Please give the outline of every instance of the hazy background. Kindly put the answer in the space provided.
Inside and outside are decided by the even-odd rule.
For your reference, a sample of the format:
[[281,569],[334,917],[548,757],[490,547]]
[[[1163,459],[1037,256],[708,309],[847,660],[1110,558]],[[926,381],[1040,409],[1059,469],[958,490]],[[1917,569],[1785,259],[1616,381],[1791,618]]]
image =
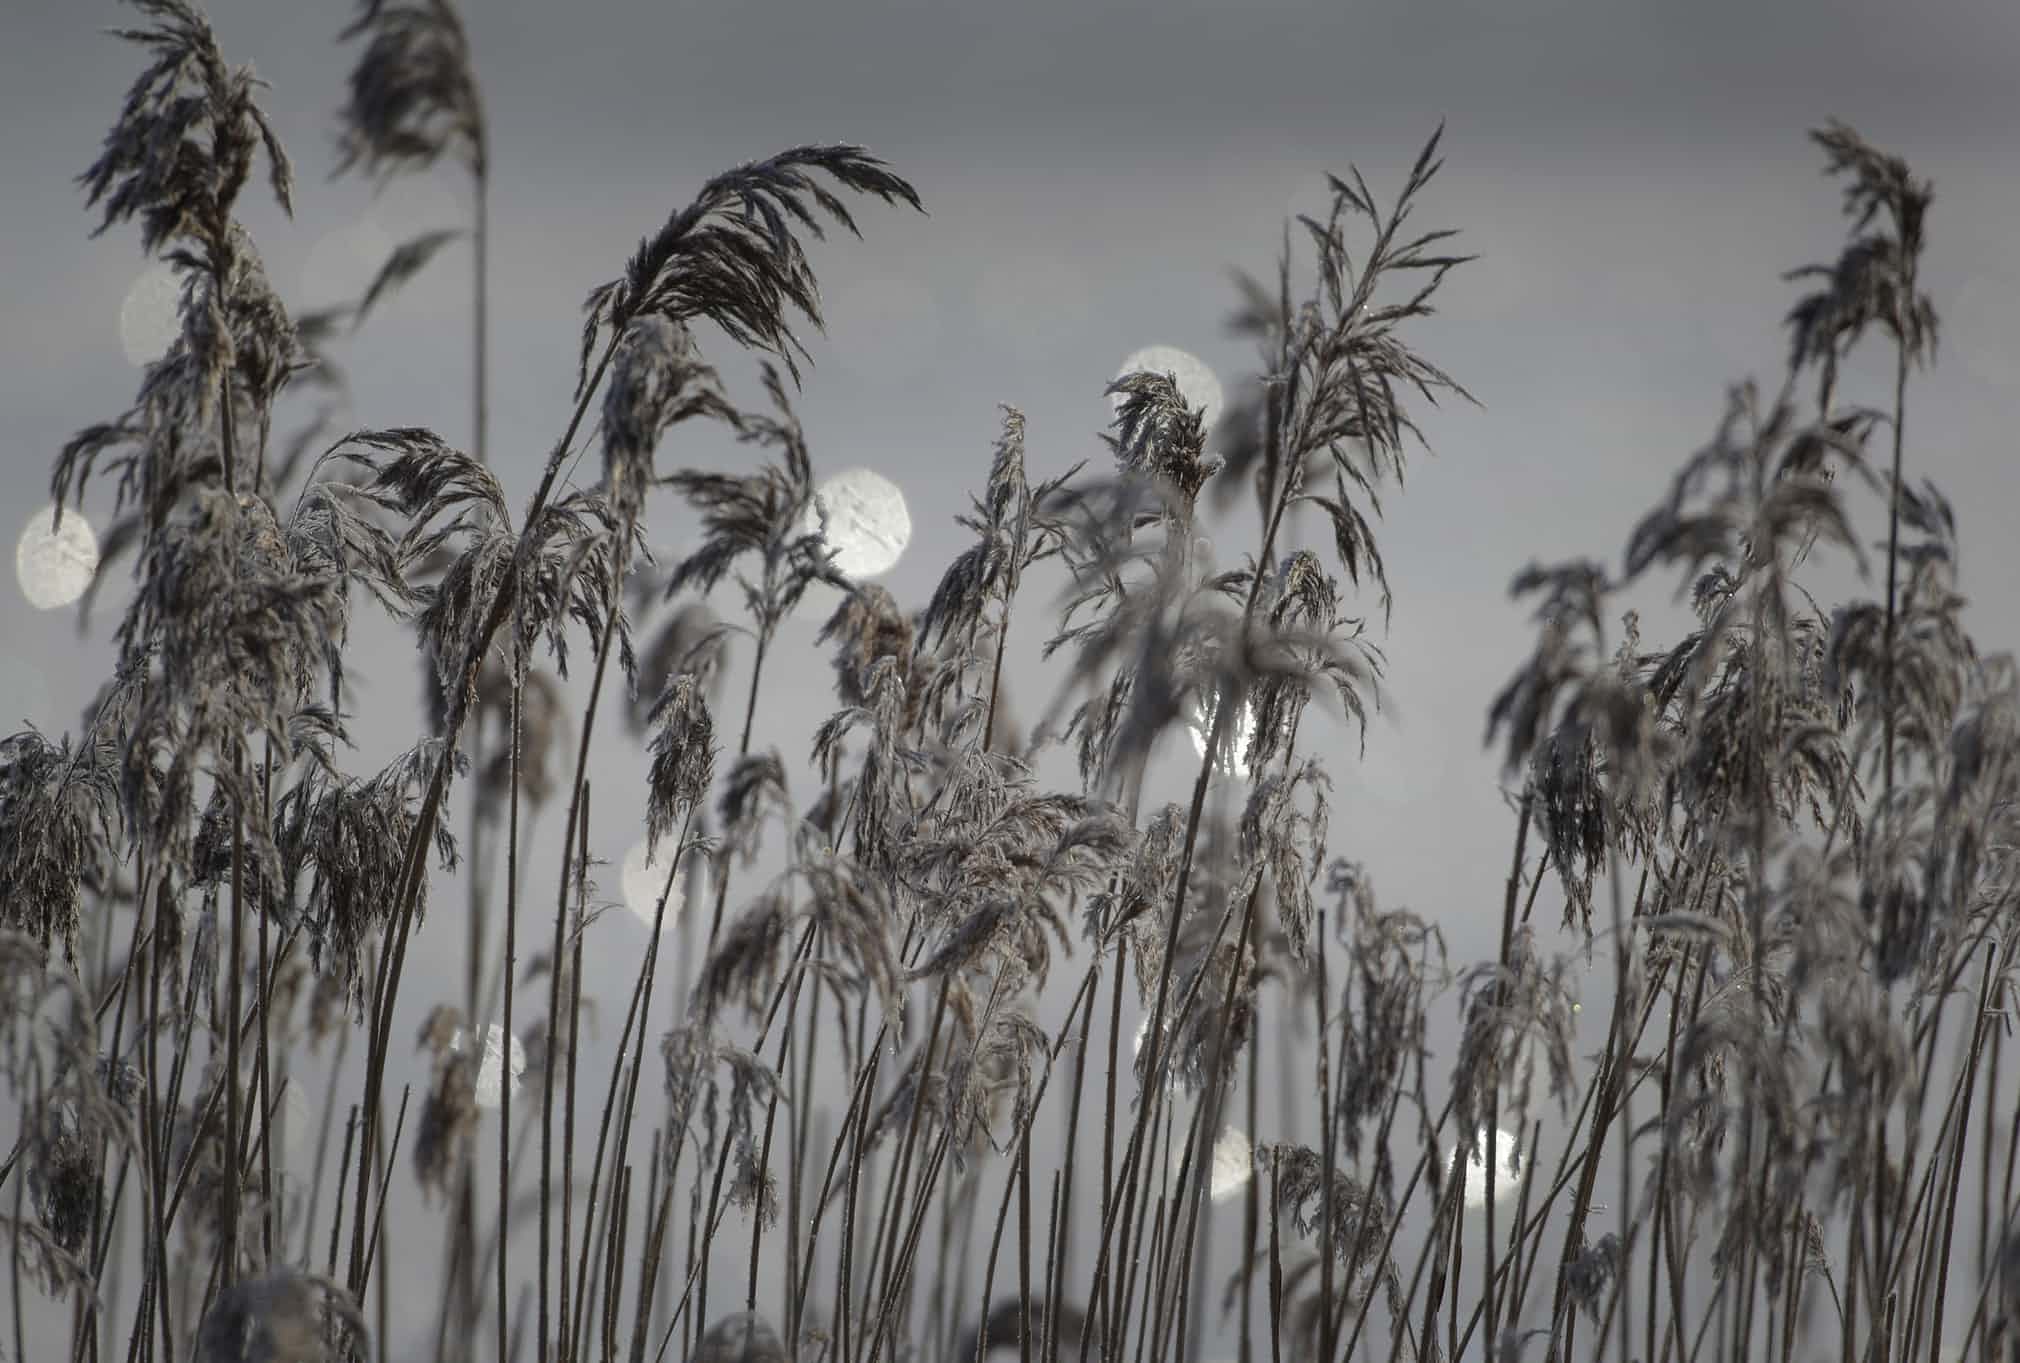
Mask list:
[[[567,415],[583,296],[710,173],[798,142],[865,143],[918,186],[929,215],[862,206],[864,236],[815,249],[830,324],[798,404],[821,472],[870,465],[905,489],[915,536],[886,583],[907,607],[921,606],[964,534],[951,522],[985,471],[1002,401],[1025,410],[1033,476],[1102,457],[1103,385],[1132,349],[1169,342],[1205,357],[1232,393],[1250,355],[1223,334],[1231,267],[1271,271],[1284,213],[1322,207],[1324,171],[1357,162],[1384,201],[1441,117],[1447,168],[1416,211],[1421,227],[1455,226],[1480,261],[1454,274],[1415,342],[1483,404],[1418,414],[1432,443],[1379,528],[1395,592],[1385,718],[1371,729],[1364,766],[1344,739],[1327,757],[1336,781],[1331,851],[1365,861],[1383,898],[1439,921],[1461,960],[1491,951],[1512,824],[1481,736],[1488,699],[1528,650],[1532,629],[1504,586],[1527,560],[1593,554],[1615,565],[1631,522],[1716,427],[1729,381],[1782,376],[1785,268],[1836,256],[1839,196],[1803,132],[1837,115],[1937,184],[1924,280],[1944,321],[1941,364],[1910,389],[1909,473],[1936,479],[1957,505],[1969,626],[1988,649],[2016,639],[2015,447],[2020,271],[2009,250],[2020,203],[2020,8],[2008,0],[1751,4],[1511,3],[887,3],[475,3],[467,5],[494,146],[491,457],[518,505]],[[0,58],[0,402],[6,544],[47,496],[51,462],[75,429],[123,411],[138,381],[118,343],[119,304],[143,262],[131,227],[95,239],[72,177],[91,161],[139,60],[100,28],[132,21],[123,6],[9,3]],[[282,297],[305,308],[351,296],[395,241],[464,219],[468,194],[454,169],[386,191],[326,179],[351,51],[333,44],[352,7],[304,0],[239,0],[209,6],[228,59],[254,63],[302,182],[292,224],[251,184],[245,213]],[[336,353],[353,385],[344,426],[425,425],[467,442],[469,255],[454,246]],[[11,588],[0,595],[0,726],[69,729],[107,671],[120,594],[109,591],[83,639],[69,610],[38,614]],[[359,605],[359,771],[411,741],[420,681],[410,645]],[[832,693],[803,622],[764,682],[758,733],[798,763]],[[639,834],[644,758],[615,722],[599,724],[592,851],[616,864]],[[440,892],[401,1003],[414,1021],[461,976],[460,894]],[[586,955],[615,1032],[642,933],[620,914],[591,930]],[[749,455],[708,433],[668,440],[659,467],[732,467]],[[1050,685],[1032,655],[1010,668],[1020,720],[1033,722]],[[1245,506],[1216,532],[1227,562],[1254,546],[1254,516]],[[661,504],[659,547],[678,551],[683,517]],[[746,366],[726,365],[735,398],[762,403]],[[535,885],[553,881],[545,844],[528,857]],[[88,504],[101,531],[110,517],[109,483]],[[1864,368],[1847,397],[1883,401]],[[400,1267],[438,1263],[432,1235]],[[1881,536],[1885,520],[1862,502],[1860,526]],[[1018,646],[1039,641],[1030,598]],[[740,703],[742,656],[722,710]]]

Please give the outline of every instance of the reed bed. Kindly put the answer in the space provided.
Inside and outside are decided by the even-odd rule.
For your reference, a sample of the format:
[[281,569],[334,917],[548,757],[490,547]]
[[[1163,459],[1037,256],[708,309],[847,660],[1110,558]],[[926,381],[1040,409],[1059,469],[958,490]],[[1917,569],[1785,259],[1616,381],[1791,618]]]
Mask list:
[[[1612,556],[1530,564],[1512,582],[1536,629],[1484,717],[1511,806],[1507,863],[1479,878],[1497,954],[1455,961],[1432,920],[1383,901],[1333,821],[1331,784],[1383,694],[1381,513],[1439,400],[1471,400],[1412,340],[1468,259],[1431,213],[1441,135],[1386,197],[1349,167],[1322,215],[1288,222],[1273,271],[1243,280],[1230,321],[1256,359],[1213,430],[1167,373],[1116,379],[1114,421],[1090,455],[1030,450],[1016,409],[977,460],[966,547],[918,603],[837,571],[794,395],[821,306],[807,243],[921,205],[913,185],[862,147],[801,145],[711,178],[586,294],[573,395],[533,488],[504,486],[486,420],[488,130],[462,14],[447,0],[366,0],[342,38],[354,68],[338,131],[342,169],[387,177],[447,162],[474,185],[469,443],[398,424],[333,436],[302,420],[302,396],[334,376],[326,345],[466,233],[403,242],[354,306],[293,316],[237,216],[250,194],[290,204],[294,177],[251,78],[186,0],[132,0],[140,75],[80,183],[101,231],[137,224],[145,250],[182,268],[181,333],[122,412],[82,429],[54,463],[58,505],[112,509],[106,561],[130,567],[113,672],[73,732],[0,743],[0,1063],[18,1118],[0,1175],[9,1253],[1,1350],[27,1360],[28,1319],[65,1319],[72,1361],[612,1360],[1196,1363],[1225,1340],[1241,1360],[2020,1360],[2019,1098],[2005,1053],[2019,936],[2020,684],[1961,628],[1955,517],[1908,440],[1912,381],[1936,357],[1937,319],[1918,283],[1932,188],[1839,123],[1812,134],[1849,224],[1822,264],[1792,270],[1785,372],[1742,384]],[[650,753],[643,817],[664,880],[630,980],[584,979],[584,940],[597,916],[589,748],[598,724],[624,723]],[[345,661],[356,605],[412,631],[425,682],[410,746],[379,771],[355,771]],[[760,722],[794,611],[820,589],[841,593],[818,642],[836,699],[808,754],[781,752]],[[1037,613],[1051,687],[1016,721],[1004,681],[1011,625]],[[724,470],[684,467],[681,446],[712,428],[747,451]],[[421,935],[462,946],[458,980],[410,970]],[[663,562],[650,528],[677,507],[701,530]],[[1640,609],[1683,602],[1680,638],[1644,639]],[[1253,513],[1253,543],[1207,533],[1208,506]],[[390,1241],[389,1212],[437,1228],[440,1247]],[[1853,354],[1889,360],[1892,384],[1857,392]],[[755,356],[759,392],[733,392],[717,362]],[[1162,758],[1189,727],[1203,751],[1184,777]],[[551,883],[526,873],[536,837],[559,856]],[[395,1338],[393,1296],[435,1325]]]

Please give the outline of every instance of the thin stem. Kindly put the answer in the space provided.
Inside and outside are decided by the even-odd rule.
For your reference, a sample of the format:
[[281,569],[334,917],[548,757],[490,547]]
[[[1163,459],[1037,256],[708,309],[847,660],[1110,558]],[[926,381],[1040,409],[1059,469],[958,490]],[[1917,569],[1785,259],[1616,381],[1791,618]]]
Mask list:
[[[458,685],[450,693],[450,711],[440,753],[405,849],[400,888],[391,914],[390,947],[382,957],[374,988],[363,1106],[366,1138],[360,1146],[369,1151],[376,1133],[384,1071],[389,1050],[393,1013],[416,905],[425,880],[426,856],[447,787],[453,753],[468,712],[468,698],[491,642],[516,601],[519,583],[530,562],[541,531],[549,494],[614,354],[620,333],[612,332],[584,386],[562,436],[549,455],[541,481],[532,497],[515,550],[511,571],[501,580],[461,669]],[[364,1247],[361,1239],[354,1241],[349,1289],[355,1298],[364,1292]],[[365,1190],[360,1182],[358,1214],[361,1238]]]
[[[244,831],[243,812],[235,792],[233,799],[234,823],[231,880],[229,946],[230,966],[226,1069],[227,1138],[224,1151],[225,1215],[222,1238],[223,1288],[237,1281],[242,1182],[240,1133],[242,1111],[240,1029],[244,967],[243,920]],[[234,778],[243,776],[243,759],[234,751]]]
[[[746,701],[746,706],[737,756],[739,761],[748,756],[753,733],[755,714],[764,665],[771,640],[771,629],[761,621],[757,637]],[[728,861],[724,858],[716,878],[716,893],[704,952],[713,951],[719,934],[729,886]]]
[[[519,629],[513,629],[512,680],[508,742],[509,754],[508,831],[506,858],[506,910],[504,955],[502,963],[502,1028],[507,1067],[514,1031],[514,1005],[517,968],[518,856],[523,714],[524,662]],[[501,1083],[498,1181],[498,1216],[496,1268],[496,1322],[499,1359],[509,1358],[509,1281],[511,1130],[512,1082]]]

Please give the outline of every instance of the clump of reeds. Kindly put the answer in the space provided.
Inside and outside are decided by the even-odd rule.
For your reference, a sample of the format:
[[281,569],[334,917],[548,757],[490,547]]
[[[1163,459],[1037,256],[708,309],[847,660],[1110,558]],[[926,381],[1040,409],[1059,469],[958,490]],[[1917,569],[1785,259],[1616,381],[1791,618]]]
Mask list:
[[[2019,1119],[2003,1041],[2019,951],[2020,672],[1962,630],[1957,519],[1932,480],[1908,481],[1907,388],[1937,339],[1921,276],[1931,188],[1840,124],[1816,134],[1853,226],[1834,263],[1804,268],[1780,384],[1745,383],[1611,561],[1579,557],[1518,572],[1537,640],[1488,707],[1514,813],[1509,864],[1481,882],[1501,926],[1493,958],[1457,965],[1425,915],[1382,903],[1333,809],[1332,773],[1383,694],[1372,619],[1392,603],[1376,529],[1430,404],[1466,391],[1412,345],[1460,255],[1412,223],[1442,166],[1433,136],[1389,203],[1350,169],[1235,313],[1257,370],[1215,432],[1167,374],[1123,375],[1103,461],[1037,478],[1021,414],[1006,406],[955,556],[920,608],[838,572],[822,532],[815,447],[791,400],[820,296],[805,246],[865,197],[918,208],[914,188],[860,147],[804,145],[712,178],[587,296],[573,399],[531,493],[509,493],[485,450],[487,132],[465,21],[449,0],[361,5],[341,161],[383,175],[453,158],[477,183],[471,442],[402,426],[274,442],[303,387],[328,379],[332,317],[292,319],[236,213],[256,161],[286,207],[292,174],[245,72],[186,0],[135,0],[147,66],[82,183],[90,202],[184,266],[183,331],[120,417],[86,428],[57,458],[54,491],[72,509],[116,473],[114,550],[134,565],[116,672],[73,734],[0,742],[0,1070],[21,1115],[1,1174],[16,1354],[35,1301],[69,1309],[74,1356],[304,1361],[380,1357],[760,1360],[1201,1359],[1209,1330],[1232,1334],[1241,1358],[1729,1359],[1991,1357],[2020,1339]],[[426,676],[415,741],[378,772],[352,772],[344,661],[360,592],[413,631]],[[607,995],[583,966],[600,903],[589,830],[611,808],[639,811],[660,884],[636,972]],[[803,768],[773,742],[761,696],[793,610],[820,585],[844,593],[819,639],[838,699]],[[1028,737],[1011,721],[1004,672],[1019,611],[1039,610],[1054,687]],[[650,748],[645,795],[590,795],[589,743],[606,705]],[[401,998],[415,937],[464,915],[462,997]],[[311,1169],[286,1168],[282,1097],[312,1063],[329,1073]],[[729,429],[753,454],[729,471],[670,466],[695,421]],[[456,236],[403,243],[352,308],[352,325]],[[1893,352],[1892,393],[1848,403],[1845,358],[1875,336]],[[659,565],[650,525],[668,493],[700,516],[690,551]],[[1644,591],[1667,582],[1690,610],[1680,639],[1643,639]],[[704,336],[759,356],[763,404],[729,391]],[[439,1303],[428,1339],[387,1338],[394,1292]],[[1834,554],[1869,594],[1827,609],[1809,585]],[[1217,546],[1211,512],[1251,498],[1255,542]],[[1205,750],[1176,786],[1153,759],[1186,727]],[[607,1066],[588,1063],[583,1021],[600,1004],[618,1020]],[[439,1271],[387,1222],[440,1218]],[[404,1084],[398,1027],[420,1008],[423,1078]],[[535,828],[562,852],[551,887],[523,874]],[[561,477],[583,439],[602,444],[600,483]],[[1609,1001],[1583,1023],[1574,975],[1589,963]],[[436,874],[463,876],[465,903],[429,894]],[[1442,1010],[1459,1040],[1442,1060],[1429,1040]]]

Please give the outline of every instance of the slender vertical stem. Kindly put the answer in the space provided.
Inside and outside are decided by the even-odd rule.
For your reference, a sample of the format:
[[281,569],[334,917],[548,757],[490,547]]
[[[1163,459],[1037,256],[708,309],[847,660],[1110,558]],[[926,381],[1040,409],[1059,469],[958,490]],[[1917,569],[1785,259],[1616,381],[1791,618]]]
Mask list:
[[[565,890],[567,871],[562,872],[564,889],[557,907],[548,964],[547,1044],[542,1073],[541,1153],[539,1212],[538,1308],[537,1349],[543,1359],[558,1346],[550,1321],[550,1282],[553,1247],[552,1215],[554,1178],[554,1120],[558,1033],[564,1002],[562,982],[567,900]],[[565,1289],[553,1318],[565,1332],[568,1315]],[[572,831],[572,819],[563,841],[565,861]],[[564,1233],[562,1262],[565,1273],[566,1253]],[[580,785],[575,803],[579,809]]]
[[[1896,352],[1894,407],[1891,428],[1891,463],[1889,483],[1889,512],[1880,699],[1883,734],[1883,777],[1879,815],[1891,832],[1894,826],[1894,787],[1896,770],[1895,655],[1898,613],[1899,532],[1901,519],[1906,387],[1910,355],[1908,326],[1915,295],[1915,258],[1907,253],[1896,303],[1895,328]],[[1884,1195],[1871,1198],[1874,1246],[1870,1258],[1879,1263],[1889,1236]],[[1883,1171],[1888,1165],[1886,1112],[1882,1109],[1874,1114],[1875,1166]],[[1891,1339],[1877,1339],[1883,1363]],[[1880,916],[1883,933],[1894,911],[1890,909]],[[1873,1304],[1876,1311],[1882,1303],[1876,1299]]]
[[[279,966],[270,939],[270,916],[264,895],[255,903],[254,911],[258,916],[258,937],[259,1019],[255,1062],[261,1111],[269,1114],[273,1109],[271,1049],[270,1042],[273,976]],[[263,1123],[261,1141],[262,1267],[270,1267],[274,1257],[275,1220],[277,1211],[272,1168],[271,1123]],[[273,755],[271,739],[266,742],[261,768],[263,828],[271,828]],[[281,954],[286,955],[288,943],[283,941]]]
[[864,1143],[869,1114],[868,1097],[874,1091],[875,1075],[881,1056],[881,1048],[870,1056],[864,1089],[864,1100],[852,1132],[844,1135],[852,1140],[842,1233],[837,1291],[839,1318],[836,1358],[846,1363],[855,1357],[850,1348],[853,1287],[853,1252],[856,1239],[857,1204],[864,1153]]
[[[27,1359],[24,1324],[26,1317],[22,1287],[22,1260],[24,1256],[23,1236],[17,1231],[9,1235],[10,1253],[10,1277],[14,1324],[14,1356],[22,1361]],[[26,1224],[24,1220],[26,1177],[15,1181],[12,1218],[14,1228]]]
[[[775,1067],[778,1074],[789,1074],[788,1065],[792,1045],[796,1039],[795,1024],[805,973],[795,970],[793,976]],[[746,1300],[746,1309],[755,1312],[758,1280],[766,1219],[761,1206],[753,1222]],[[781,1091],[775,1088],[768,1098],[766,1116],[758,1163],[761,1178],[769,1169],[776,1115],[781,1095]],[[802,945],[810,952],[816,926],[810,922]]]
[[[1124,946],[1119,938],[1115,948],[1115,973],[1112,981],[1103,1131],[1101,1194],[1102,1223],[1105,1228],[1115,1222],[1114,1161],[1122,1002],[1127,963]],[[1098,1321],[1101,1335],[1108,1339],[1110,1327],[1109,1277],[1097,1268],[1096,1296],[1090,1321]],[[1091,1322],[1087,1337],[1095,1334],[1095,1327]]]
[[[590,785],[585,780],[581,787],[581,816],[577,824],[578,843],[575,864],[578,900],[567,978],[567,1004],[562,1019],[566,1034],[561,1203],[559,1320],[566,1340],[561,1346],[563,1363],[572,1356],[573,1338],[565,1333],[570,1319],[571,1287],[586,1294],[586,1284],[571,1283],[567,1253],[572,1227],[575,1179],[574,1175],[576,1087],[579,1031],[582,935],[579,928],[586,911],[582,902],[586,898],[587,832],[591,799]],[[606,628],[606,639],[615,629]]]
[[[244,771],[243,754],[234,746],[233,762],[234,777],[233,810],[234,821],[229,941],[230,971],[228,992],[227,1053],[227,1121],[224,1151],[225,1209],[221,1255],[223,1270],[221,1287],[228,1288],[238,1279],[238,1242],[243,1182],[241,1132],[242,1111],[240,1026],[243,1012],[244,949],[243,945],[244,835],[244,813],[237,790],[242,786]],[[227,408],[222,419],[229,425],[232,416]]]
[[[1259,1181],[1252,1173],[1243,1186],[1243,1232],[1241,1244],[1240,1321],[1237,1363],[1253,1363],[1253,1268],[1259,1224]],[[1257,1139],[1260,1060],[1260,1025],[1251,1025],[1249,1032],[1245,1130],[1250,1140]],[[1251,950],[1255,950],[1256,926],[1251,926]]]
[[[139,1098],[145,1123],[142,1143],[147,1175],[146,1190],[149,1215],[148,1269],[143,1281],[142,1304],[129,1337],[129,1358],[148,1340],[151,1327],[145,1306],[154,1303],[166,1359],[172,1359],[172,1342],[165,1285],[168,1270],[166,1200],[168,1150],[165,1143],[172,1126],[165,1108],[159,1057],[161,934],[156,930],[147,943],[144,1040],[141,1054],[144,1082]],[[147,848],[144,839],[135,851],[136,914],[146,915],[151,900]]]
[[1915,261],[1911,255],[1905,262],[1905,278],[1898,304],[1894,407],[1891,431],[1892,436],[1886,586],[1880,706],[1883,726],[1883,813],[1891,801],[1895,771],[1896,717],[1894,703],[1894,670],[1898,604],[1899,529],[1901,520],[1905,409],[1905,398],[1910,358],[1906,311],[1914,305]]
[[1279,1185],[1280,1153],[1272,1148],[1270,1166],[1269,1286],[1269,1317],[1271,1352],[1271,1363],[1282,1363],[1281,1327],[1284,1307],[1284,1286],[1280,1244],[1280,1190]]
[[1000,701],[1002,669],[1006,652],[1009,623],[1008,599],[1006,598],[1003,618],[998,629],[992,669],[990,691],[981,749],[985,754],[993,749],[993,739]]
[[[468,1358],[477,1309],[475,1229],[475,1211],[478,1138],[474,1126],[466,1138],[467,1152],[458,1181],[453,1222],[449,1230],[453,1271],[442,1313],[442,1320],[458,1319],[457,1356]],[[488,894],[483,865],[481,796],[472,796],[465,849],[469,880],[466,919],[464,1016],[471,1035],[483,1032],[482,968],[483,946],[483,921]],[[482,722],[471,733],[471,766],[480,773],[484,771],[482,756]]]
[[[1491,1344],[1499,1338],[1500,1316],[1495,1280],[1497,1239],[1495,1182],[1499,1157],[1499,1084],[1489,1096],[1489,1118],[1485,1134],[1488,1187],[1484,1210],[1483,1259],[1486,1317],[1486,1340]],[[1519,810],[1513,860],[1505,885],[1499,961],[1504,973],[1509,963],[1515,926],[1515,912],[1522,882],[1522,863],[1532,811],[1530,792],[1525,788]],[[1497,1001],[1505,995],[1505,974],[1495,987]]]
[[[409,831],[397,897],[391,913],[390,942],[381,957],[371,996],[363,1116],[366,1140],[360,1144],[368,1150],[376,1136],[394,1011],[418,898],[426,881],[426,857],[446,791],[453,754],[469,709],[465,702],[494,637],[517,602],[518,579],[530,563],[551,491],[614,354],[619,335],[615,332],[607,339],[582,388],[565,429],[548,456],[541,480],[532,498],[515,548],[512,569],[502,580],[462,666],[456,688],[451,693],[450,721],[414,826]],[[354,1240],[351,1291],[363,1292],[363,1242]],[[360,1186],[358,1214],[362,1217],[365,1189]]]
[[1330,1003],[1327,966],[1327,910],[1322,904],[1318,907],[1315,937],[1317,1072],[1320,1100],[1320,1128],[1322,1135],[1323,1181],[1321,1187],[1320,1253],[1322,1310],[1319,1360],[1323,1363],[1333,1363],[1335,1338],[1331,1305],[1334,1299],[1335,1234],[1333,1108],[1330,1090],[1330,1067],[1328,1061],[1328,1011]]
[[[811,1138],[812,1102],[802,1101],[794,1104],[790,1113],[792,1149],[788,1195],[787,1260],[786,1295],[783,1316],[796,1327],[803,1310],[799,1289],[802,1261],[801,1224],[807,1159]],[[813,1092],[819,1016],[819,992],[808,1009],[801,1055],[800,1092],[809,1095]]]
[[480,463],[488,463],[488,285],[490,244],[488,150],[479,145],[472,169],[474,201],[473,216],[472,403],[473,435],[472,456]]
[[[753,732],[755,713],[765,661],[771,640],[771,629],[761,622],[757,637],[738,752],[738,761],[748,756]],[[726,860],[720,863],[720,871],[716,878],[716,893],[705,950],[713,950],[718,936],[726,902],[730,878],[727,872],[728,864]]]
[[[513,629],[513,683],[510,691],[508,826],[506,857],[506,910],[502,994],[502,1022],[507,1064],[514,1035],[514,1004],[517,967],[516,934],[518,911],[518,853],[524,665],[519,643],[520,631]],[[498,1178],[498,1216],[496,1276],[498,1359],[509,1358],[509,1287],[511,1112],[513,1086],[508,1077],[501,1089]]]
[[1019,1319],[1019,1363],[1033,1363],[1031,1267],[1033,1243],[1031,1208],[1030,1141],[1026,1139],[1019,1142],[1014,1175],[1017,1191],[1018,1227]]
[[[472,424],[471,456],[481,465],[488,465],[488,339],[489,207],[488,131],[481,112],[475,117],[471,153],[473,272],[471,378]],[[466,1018],[473,1037],[480,1029],[479,1004],[484,952],[484,922],[489,892],[482,858],[482,822],[478,799],[472,798],[468,848],[470,891],[466,946]],[[461,1357],[470,1358],[478,1313],[478,1290],[476,1286],[475,1201],[476,1160],[474,1135],[461,1181],[456,1233],[460,1242],[462,1273],[456,1285],[464,1329],[459,1332]],[[505,1292],[501,1222],[501,1274],[499,1282],[500,1348],[504,1348]],[[506,1071],[502,1088],[509,1089],[512,1079],[509,1072],[511,1033],[507,1022],[504,1042]],[[472,737],[473,766],[482,751],[481,721]],[[520,678],[514,676],[513,702],[516,707]],[[506,1190],[501,1186],[501,1218],[505,1215]],[[505,1152],[501,1149],[501,1179],[504,1175]],[[501,1117],[501,1127],[509,1131],[509,1118]],[[456,36],[468,43],[458,22]],[[471,82],[471,99],[476,100],[475,81]]]
[[[390,1149],[386,1146],[383,1128],[377,1137],[381,1148],[378,1152],[379,1191],[372,1231],[372,1242],[376,1259],[383,1261],[383,1270],[375,1282],[377,1338],[384,1339],[389,1335],[390,1307],[391,1250],[386,1235],[384,1216],[388,1189],[408,1103],[409,1091],[403,1086],[400,1105],[394,1126]],[[368,1281],[372,1264],[368,1260],[367,1269]]]
[[[893,1168],[892,1185],[871,1242],[871,1255],[865,1287],[864,1307],[865,1319],[869,1319],[870,1292],[878,1287],[886,1300],[896,1291],[895,1275],[899,1238],[904,1222],[902,1218],[926,1106],[923,1096],[941,1034],[953,971],[942,974],[924,1048],[920,1052],[916,1093],[921,1099],[913,1102],[905,1134]],[[880,1257],[885,1267],[880,1285],[877,1269]],[[919,1196],[923,1199],[927,1192],[922,1188]]]
[[[471,456],[481,465],[488,465],[488,262],[489,240],[488,160],[480,118],[472,155],[471,175],[473,198],[472,362],[471,375],[472,427]],[[484,952],[484,927],[489,891],[484,864],[481,792],[471,799],[466,854],[469,870],[465,973],[465,1015],[473,1036],[481,1030],[481,986]],[[453,1285],[466,1324],[475,1325],[476,1289],[471,1275],[475,1264],[475,1158],[468,1160],[460,1187],[454,1235],[459,1239],[462,1271]],[[481,713],[470,734],[471,768],[483,774],[483,727]],[[470,1354],[468,1330],[459,1333],[462,1356]]]
[[[1057,1232],[1052,1249],[1053,1262],[1045,1294],[1048,1305],[1048,1328],[1046,1334],[1046,1363],[1057,1363],[1059,1342],[1058,1318],[1066,1300],[1065,1285],[1069,1261],[1072,1193],[1080,1116],[1094,1012],[1098,1000],[1100,960],[1098,954],[1091,965],[1082,1014],[1080,1042],[1076,1048],[1074,1088],[1067,1115]],[[1069,1015],[1067,1029],[1072,1027]],[[1084,1328],[1092,1328],[1090,1320]]]

